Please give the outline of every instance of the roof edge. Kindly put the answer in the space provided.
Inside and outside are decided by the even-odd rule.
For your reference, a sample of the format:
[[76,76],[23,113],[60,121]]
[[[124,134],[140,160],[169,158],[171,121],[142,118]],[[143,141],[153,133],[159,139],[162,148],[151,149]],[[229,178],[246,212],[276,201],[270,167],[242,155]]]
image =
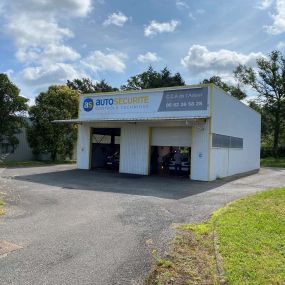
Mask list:
[[261,113],[260,113],[252,108],[248,105],[244,103],[244,102],[233,96],[228,92],[227,92],[218,86],[214,84],[213,83],[214,88],[215,88],[231,98],[235,101],[240,102],[238,103],[243,105],[248,109],[254,112],[260,116],[261,116]]
[[184,89],[195,88],[210,87],[212,83],[209,83],[205,84],[198,84],[179,86],[164,87],[156,88],[145,89],[135,90],[131,90],[121,91],[123,90],[107,92],[90,93],[86,93],[80,94],[80,96],[93,95],[106,95],[125,94],[133,94],[140,93],[155,92],[169,90],[173,90]]
[[194,120],[192,121],[199,120],[204,120],[209,118],[209,116],[197,116],[192,118],[186,117],[178,117],[174,118],[170,117],[164,118],[157,117],[148,119],[149,118],[140,118],[120,119],[112,119],[108,118],[100,119],[73,119],[59,120],[55,120],[51,122],[53,123],[68,123],[73,124],[71,123],[78,124],[86,123],[107,122],[119,122],[123,123],[134,122],[143,122],[162,121],[175,121]]

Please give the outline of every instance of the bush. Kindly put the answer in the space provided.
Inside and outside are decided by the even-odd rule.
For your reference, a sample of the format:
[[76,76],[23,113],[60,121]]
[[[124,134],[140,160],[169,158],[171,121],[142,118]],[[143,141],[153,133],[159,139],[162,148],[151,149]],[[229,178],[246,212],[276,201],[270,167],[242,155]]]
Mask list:
[[[274,151],[275,150],[271,147],[261,147],[261,151],[260,154],[261,158],[272,157],[274,157],[275,156]],[[285,157],[285,146],[283,146],[278,148],[277,156],[280,157]]]

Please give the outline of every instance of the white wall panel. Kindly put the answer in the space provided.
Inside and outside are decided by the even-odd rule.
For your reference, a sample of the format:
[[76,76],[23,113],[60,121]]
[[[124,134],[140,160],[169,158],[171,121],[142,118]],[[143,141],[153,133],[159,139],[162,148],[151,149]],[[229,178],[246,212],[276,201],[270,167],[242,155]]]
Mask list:
[[[215,179],[218,177],[223,177],[258,169],[260,166],[260,133],[261,119],[259,114],[241,102],[227,94],[214,86],[213,93],[212,122],[211,132],[218,134],[236,137],[243,138],[243,149],[220,149],[212,148],[211,171],[211,180]],[[228,152],[228,164],[225,163],[225,152]],[[225,170],[225,164],[228,167]]]
[[209,161],[209,122],[207,122],[204,128],[199,128],[193,127],[192,132],[192,137],[191,158],[191,179],[195,180],[208,181]]
[[213,148],[211,151],[211,156],[212,166],[215,161],[215,164],[211,170],[212,172],[212,179],[220,178],[228,176],[229,170],[229,149],[225,148]]
[[78,125],[78,132],[77,151],[77,168],[80,169],[89,169],[90,167],[90,159],[91,155],[90,150],[90,131],[91,129],[89,125]]
[[192,142],[192,128],[181,128],[162,127],[158,128],[152,128],[152,136],[151,145],[156,146],[173,146],[190,147]]
[[120,157],[120,173],[127,173],[145,175],[149,175],[149,152],[150,142],[149,131],[150,133],[149,127],[137,125],[138,124],[130,124],[122,126],[121,131]]

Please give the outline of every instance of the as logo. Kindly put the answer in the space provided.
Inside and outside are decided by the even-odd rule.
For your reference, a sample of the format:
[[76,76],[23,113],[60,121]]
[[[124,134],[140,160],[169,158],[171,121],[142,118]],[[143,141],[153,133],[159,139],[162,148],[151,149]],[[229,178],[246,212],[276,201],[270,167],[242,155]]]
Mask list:
[[92,110],[94,105],[93,100],[90,98],[86,98],[83,103],[83,106],[84,110],[88,112]]

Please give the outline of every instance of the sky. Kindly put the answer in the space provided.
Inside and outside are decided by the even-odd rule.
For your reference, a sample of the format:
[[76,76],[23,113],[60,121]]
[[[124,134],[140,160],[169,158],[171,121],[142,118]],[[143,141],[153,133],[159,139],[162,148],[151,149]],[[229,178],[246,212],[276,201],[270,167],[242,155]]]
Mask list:
[[167,66],[173,73],[180,72],[187,84],[195,84],[213,75],[220,75],[226,82],[232,82],[233,78],[232,70],[240,63],[255,67],[256,58],[268,55],[275,48],[285,53],[285,0],[143,0],[32,0],[0,0],[0,72],[8,74],[10,79],[21,89],[21,95],[30,99],[32,105],[36,96],[53,84],[65,84],[67,80],[86,77],[95,81],[104,79],[115,88],[125,84],[129,77],[145,71],[151,64],[157,71]]

